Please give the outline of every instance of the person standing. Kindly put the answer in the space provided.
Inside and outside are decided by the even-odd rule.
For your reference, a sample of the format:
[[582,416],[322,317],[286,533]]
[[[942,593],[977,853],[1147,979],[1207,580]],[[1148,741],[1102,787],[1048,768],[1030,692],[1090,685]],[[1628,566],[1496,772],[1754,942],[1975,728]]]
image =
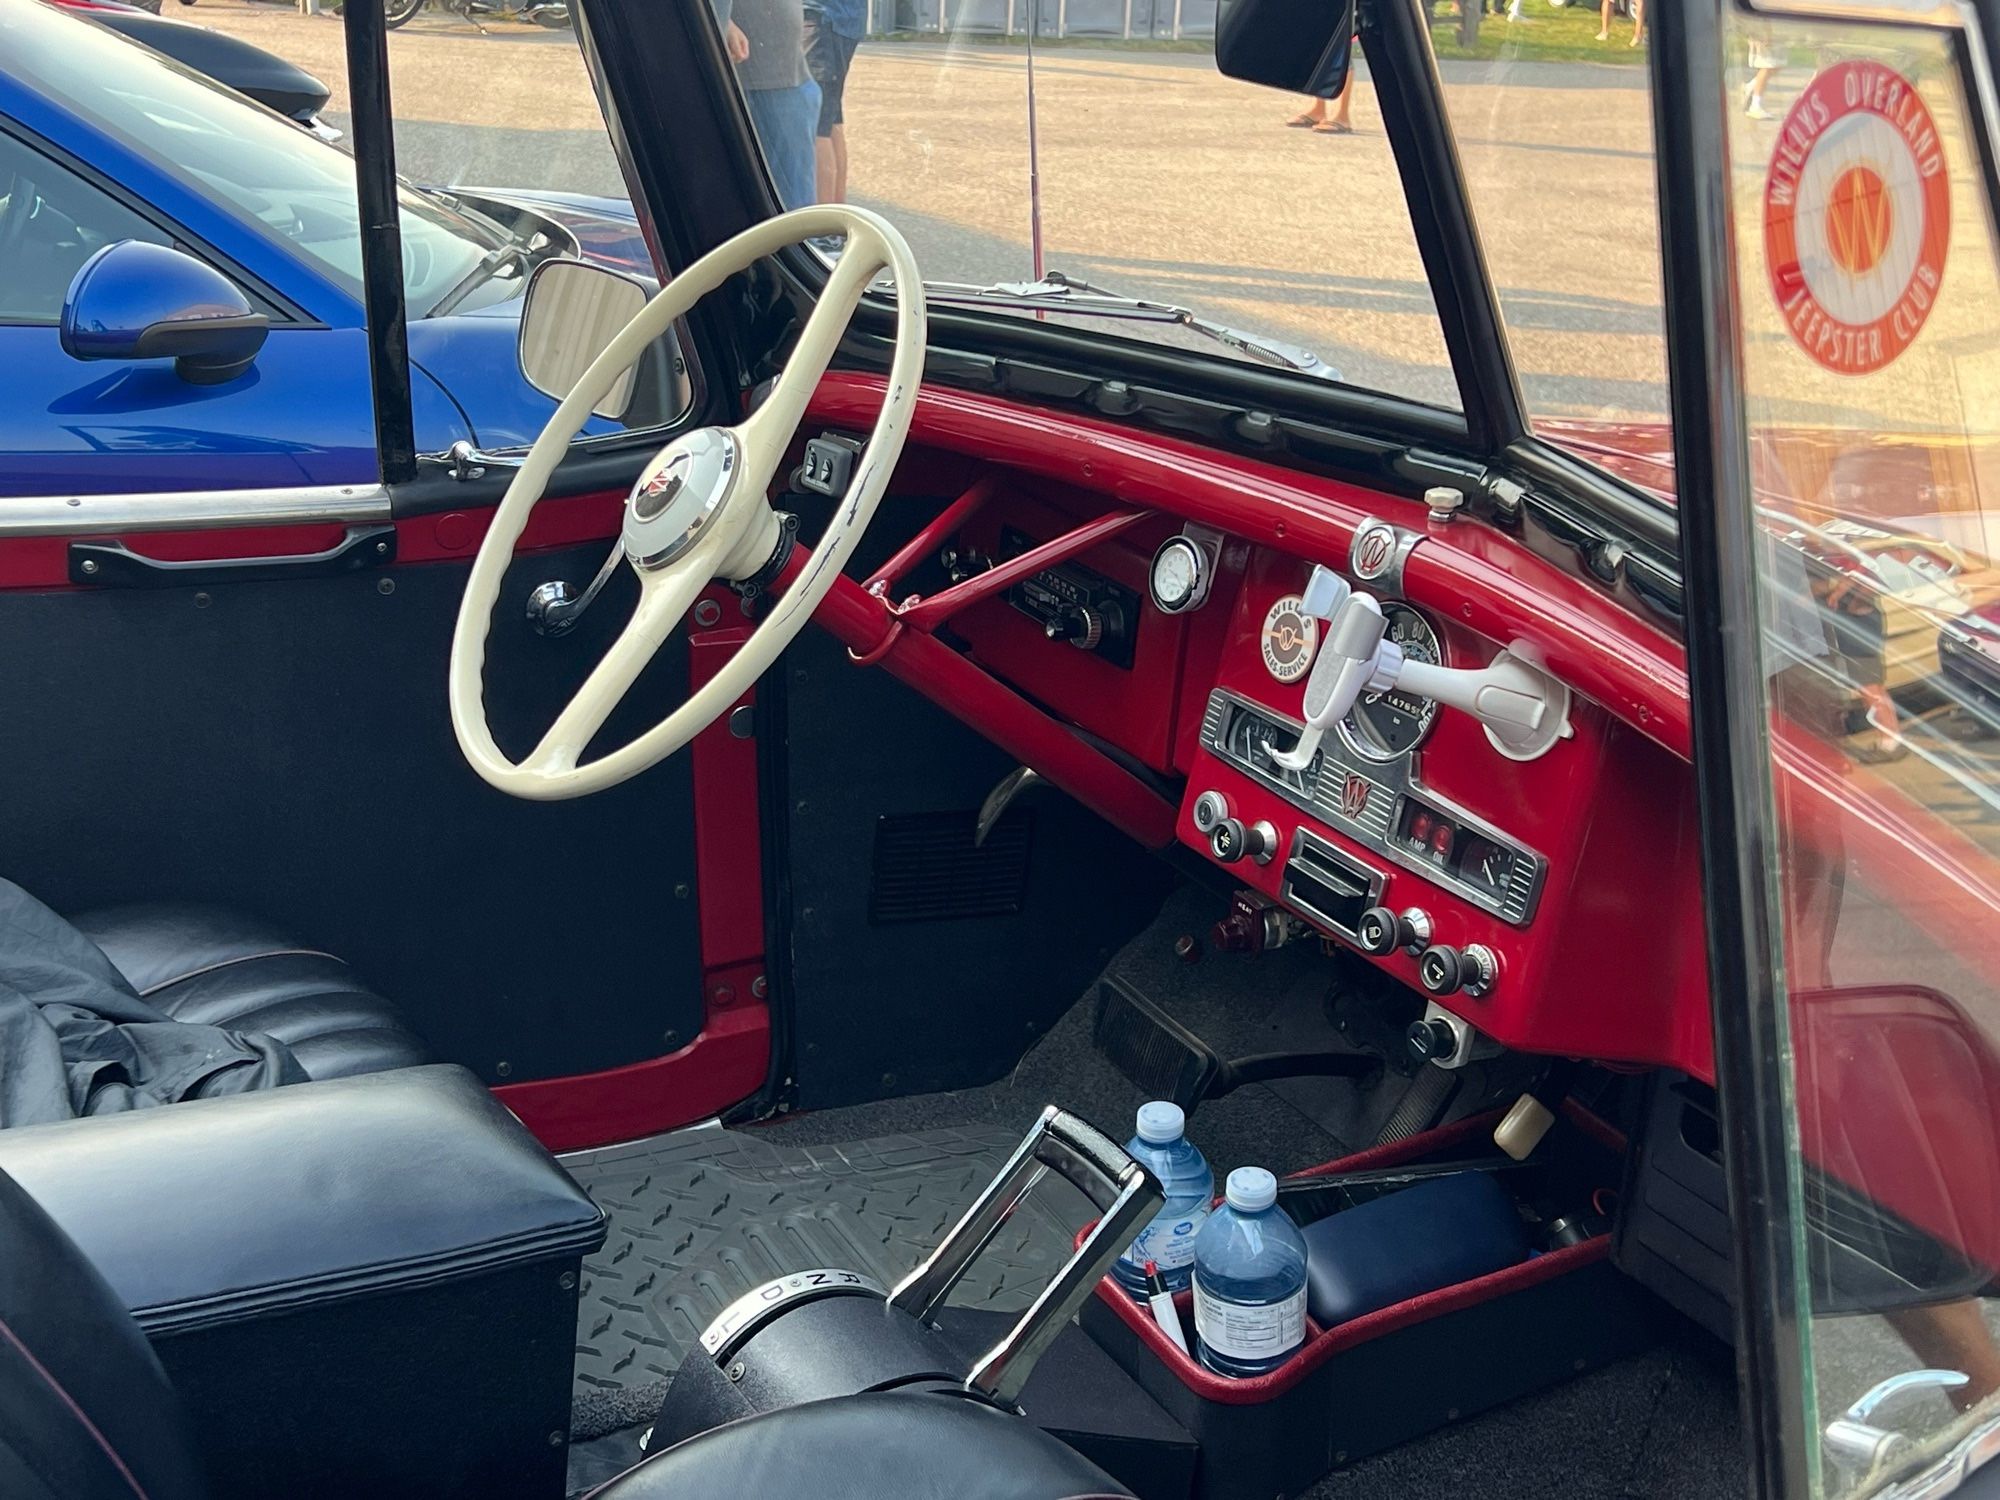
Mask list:
[[[1635,48],[1641,45],[1644,32],[1644,14],[1645,0],[1632,0],[1631,7],[1634,29],[1629,45]],[[1609,40],[1611,22],[1618,0],[1601,0],[1600,13],[1600,30],[1596,38],[1599,42]]]
[[803,0],[714,0],[728,53],[735,63],[744,98],[783,209],[807,207],[816,199],[815,133],[821,95],[805,64]]
[[1748,41],[1748,61],[1754,72],[1746,91],[1744,114],[1753,120],[1765,120],[1773,118],[1764,106],[1764,92],[1772,76],[1782,67],[1783,59],[1770,35],[1753,33]]
[[866,32],[868,0],[811,0],[805,11],[807,66],[821,94],[815,142],[818,197],[820,202],[845,203],[847,196],[848,156],[844,125],[844,89],[855,54]]

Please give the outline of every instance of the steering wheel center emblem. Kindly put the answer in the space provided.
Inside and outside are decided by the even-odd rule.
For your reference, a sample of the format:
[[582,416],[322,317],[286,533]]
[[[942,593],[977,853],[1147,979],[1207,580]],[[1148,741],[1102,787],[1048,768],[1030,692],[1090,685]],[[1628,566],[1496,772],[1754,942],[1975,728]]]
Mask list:
[[666,566],[685,554],[708,528],[732,491],[738,456],[735,438],[725,429],[706,428],[685,435],[660,453],[635,485],[628,499],[624,533],[626,551],[636,566],[649,569]]

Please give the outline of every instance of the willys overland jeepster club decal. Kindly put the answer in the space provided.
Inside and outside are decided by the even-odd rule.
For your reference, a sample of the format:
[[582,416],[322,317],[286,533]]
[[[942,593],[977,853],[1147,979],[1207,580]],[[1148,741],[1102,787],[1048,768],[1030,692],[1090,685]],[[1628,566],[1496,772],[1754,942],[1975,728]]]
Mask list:
[[1917,338],[1935,302],[1944,272],[1949,232],[1949,185],[1944,152],[1931,114],[1913,82],[1877,62],[1857,60],[1830,66],[1816,75],[1787,114],[1767,173],[1764,200],[1764,239],[1771,286],[1793,338],[1817,363],[1839,374],[1869,374],[1891,364]]

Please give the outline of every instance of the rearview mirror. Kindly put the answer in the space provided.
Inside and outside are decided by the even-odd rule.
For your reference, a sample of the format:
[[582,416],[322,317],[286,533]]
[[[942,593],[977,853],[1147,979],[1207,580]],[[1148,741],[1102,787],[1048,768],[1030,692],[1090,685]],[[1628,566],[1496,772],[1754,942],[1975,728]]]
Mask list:
[[1215,53],[1218,70],[1225,76],[1318,98],[1334,98],[1343,90],[1351,67],[1355,0],[1223,0],[1216,23]]
[[[534,388],[559,400],[567,396],[588,367],[650,299],[644,285],[603,267],[558,257],[541,263],[530,278],[519,327],[518,358],[523,375]],[[597,415],[614,420],[622,419],[632,403],[637,367],[625,371],[594,410]]]
[[59,325],[59,342],[66,353],[79,360],[132,360],[174,358],[177,375],[192,384],[220,384],[246,372],[268,335],[268,317],[254,310],[242,291],[219,271],[174,248],[131,239],[102,247],[78,269],[66,292]]

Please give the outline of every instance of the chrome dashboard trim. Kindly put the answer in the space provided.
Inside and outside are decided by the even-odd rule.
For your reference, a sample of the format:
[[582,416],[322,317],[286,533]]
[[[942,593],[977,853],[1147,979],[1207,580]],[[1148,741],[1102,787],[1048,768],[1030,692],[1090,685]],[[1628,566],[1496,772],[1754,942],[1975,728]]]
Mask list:
[[[1494,824],[1424,786],[1417,775],[1415,751],[1393,763],[1370,762],[1353,755],[1337,734],[1322,739],[1316,774],[1304,790],[1230,753],[1223,734],[1231,707],[1241,708],[1298,733],[1304,729],[1299,721],[1230,689],[1213,689],[1202,720],[1201,743],[1219,760],[1284,797],[1287,801],[1374,853],[1516,927],[1528,927],[1538,906],[1548,871],[1548,859]],[[1456,824],[1518,855],[1508,889],[1500,896],[1402,850],[1392,838],[1404,805],[1411,797],[1450,817]],[[1366,795],[1357,794],[1355,812],[1346,811],[1345,799],[1350,782],[1360,782]]]
[[64,495],[0,498],[0,538],[100,536],[159,531],[321,523],[360,524],[392,521],[390,492],[379,484],[352,485],[88,495]]
[[1347,571],[1357,584],[1384,599],[1400,600],[1404,598],[1404,571],[1409,558],[1417,545],[1426,539],[1425,534],[1411,531],[1378,517],[1366,520],[1357,528],[1350,546]]

